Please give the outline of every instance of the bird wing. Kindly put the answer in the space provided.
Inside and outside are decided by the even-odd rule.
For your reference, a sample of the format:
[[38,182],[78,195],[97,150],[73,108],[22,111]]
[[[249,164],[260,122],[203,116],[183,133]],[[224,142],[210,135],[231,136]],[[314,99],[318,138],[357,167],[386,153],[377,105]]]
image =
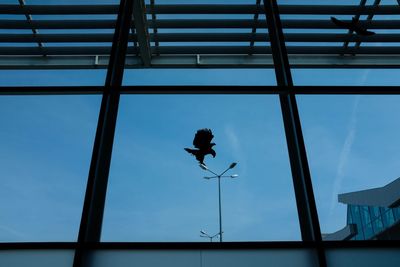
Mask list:
[[211,140],[212,140],[214,136],[213,135],[211,130],[209,129],[201,129],[196,132],[193,142],[194,147],[198,148],[199,149],[206,149],[210,147]]
[[335,18],[336,17],[331,17],[331,21],[337,26],[343,28],[350,28],[351,24],[351,23],[344,22]]

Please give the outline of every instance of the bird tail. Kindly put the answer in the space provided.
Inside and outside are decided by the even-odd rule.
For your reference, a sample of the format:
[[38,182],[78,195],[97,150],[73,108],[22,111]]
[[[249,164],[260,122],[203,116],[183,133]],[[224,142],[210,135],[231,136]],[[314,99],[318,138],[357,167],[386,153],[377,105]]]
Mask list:
[[216,156],[216,152],[212,149],[211,148],[210,152],[214,159]]

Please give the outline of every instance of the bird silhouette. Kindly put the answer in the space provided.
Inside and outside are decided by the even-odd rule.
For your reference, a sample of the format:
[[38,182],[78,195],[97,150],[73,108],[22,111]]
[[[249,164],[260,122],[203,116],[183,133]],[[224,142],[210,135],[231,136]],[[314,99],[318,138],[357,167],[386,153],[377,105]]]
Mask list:
[[334,17],[331,17],[331,21],[337,26],[341,28],[344,28],[354,32],[359,35],[366,36],[374,35],[375,33],[376,32],[369,31],[364,27],[360,24],[358,19],[354,17],[352,17],[352,21],[350,22],[346,22],[339,20]]
[[211,154],[215,159],[216,153],[212,148],[215,144],[216,143],[211,143],[211,139],[212,140],[214,136],[211,131],[212,130],[204,128],[206,129],[201,129],[196,132],[193,142],[194,147],[198,149],[186,148],[184,148],[184,150],[193,155],[194,155],[199,162],[200,164],[204,164],[204,157],[209,154]]

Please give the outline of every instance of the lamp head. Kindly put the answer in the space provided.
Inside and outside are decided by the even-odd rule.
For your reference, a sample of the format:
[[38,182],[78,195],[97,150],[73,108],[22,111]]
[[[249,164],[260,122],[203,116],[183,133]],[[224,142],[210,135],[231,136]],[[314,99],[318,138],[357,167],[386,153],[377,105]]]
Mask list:
[[230,169],[234,168],[237,164],[238,163],[234,162],[230,164],[232,165],[229,166],[229,170]]
[[233,178],[236,178],[240,175],[236,174],[234,174],[229,177]]
[[202,168],[204,170],[208,170],[208,168],[205,164],[201,163],[200,165],[199,163],[200,168]]

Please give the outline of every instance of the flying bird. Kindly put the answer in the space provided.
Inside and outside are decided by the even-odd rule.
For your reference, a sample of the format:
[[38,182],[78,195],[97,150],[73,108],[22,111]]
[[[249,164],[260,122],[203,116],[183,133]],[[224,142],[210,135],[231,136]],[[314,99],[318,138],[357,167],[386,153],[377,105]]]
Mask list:
[[212,148],[215,144],[216,143],[211,143],[211,139],[212,140],[214,136],[211,131],[212,130],[204,128],[206,129],[201,129],[196,132],[193,142],[193,144],[196,149],[186,148],[184,148],[187,152],[195,156],[197,160],[198,160],[200,164],[204,164],[204,157],[209,154],[211,154],[215,159],[216,153]]
[[346,22],[339,20],[334,17],[331,17],[331,21],[337,26],[341,28],[344,28],[354,32],[359,35],[366,36],[374,35],[375,33],[376,32],[369,31],[364,27],[360,24],[358,19],[354,17],[352,17],[352,21],[350,22]]

